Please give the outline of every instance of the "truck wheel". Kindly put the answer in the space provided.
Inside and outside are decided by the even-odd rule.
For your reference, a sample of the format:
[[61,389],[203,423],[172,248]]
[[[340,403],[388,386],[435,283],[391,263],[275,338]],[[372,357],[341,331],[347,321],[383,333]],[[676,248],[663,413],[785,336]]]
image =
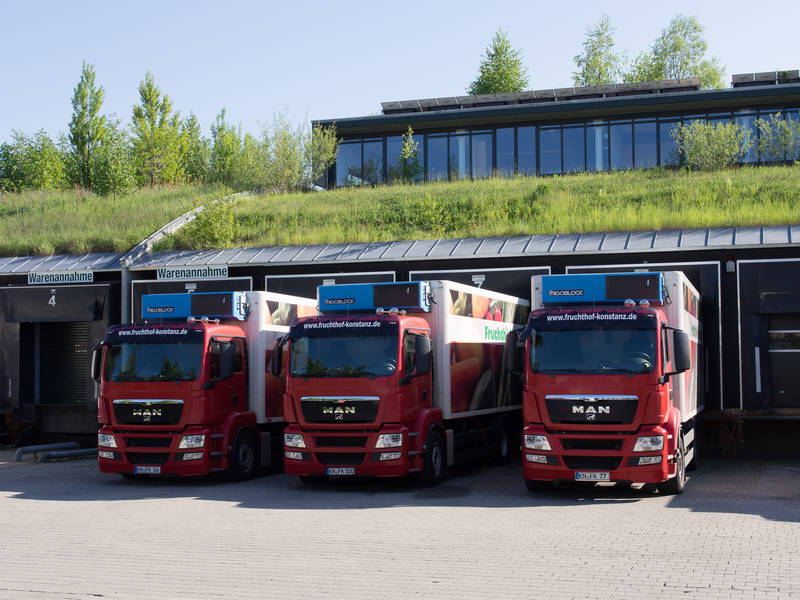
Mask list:
[[494,454],[492,458],[492,463],[496,465],[501,465],[505,464],[509,461],[511,454],[511,445],[510,436],[505,426],[501,424],[498,430],[498,435],[497,446]]
[[430,432],[425,445],[424,464],[423,469],[419,476],[418,480],[422,485],[431,486],[437,485],[444,479],[445,471],[445,453],[444,446],[441,434],[436,429]]
[[231,460],[231,475],[238,480],[244,480],[249,479],[255,476],[259,468],[258,442],[256,437],[252,431],[248,430],[243,430],[239,434],[234,445]]
[[525,479],[525,483],[528,491],[533,492],[542,492],[551,490],[553,486],[552,482],[548,481],[533,480],[529,479]]
[[686,480],[685,465],[685,452],[683,439],[683,435],[679,434],[679,442],[676,451],[676,475],[672,478],[664,482],[657,485],[658,490],[663,494],[670,495],[674,495],[682,493],[684,489]]

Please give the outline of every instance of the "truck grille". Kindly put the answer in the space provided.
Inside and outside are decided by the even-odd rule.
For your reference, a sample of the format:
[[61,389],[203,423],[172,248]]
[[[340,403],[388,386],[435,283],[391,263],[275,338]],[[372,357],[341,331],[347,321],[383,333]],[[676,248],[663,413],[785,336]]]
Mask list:
[[367,440],[366,436],[353,437],[345,436],[340,437],[334,436],[317,436],[314,439],[316,447],[356,447],[363,448],[366,444]]
[[316,453],[317,459],[324,465],[345,465],[349,466],[360,465],[363,461],[367,453]]
[[561,440],[562,447],[566,450],[608,450],[617,451],[622,448],[622,440],[618,439],[609,439],[597,438],[593,439],[579,438],[565,438]]
[[150,447],[169,448],[171,444],[171,438],[135,437],[126,437],[125,442],[128,447]]
[[638,397],[634,396],[600,395],[546,395],[545,402],[550,420],[554,423],[578,423],[591,425],[596,424],[629,424],[633,422],[638,404]]
[[304,397],[300,398],[303,415],[307,423],[370,423],[375,421],[381,401],[378,397],[343,397],[327,396],[325,397]]
[[610,471],[616,469],[619,465],[621,461],[621,457],[583,456],[564,456],[563,459],[566,466],[571,469],[576,470],[606,470]]
[[118,424],[137,425],[174,425],[180,422],[184,404],[182,400],[165,400],[127,399],[125,400],[114,400],[113,405],[114,414]]
[[128,461],[135,464],[156,465],[165,464],[169,458],[169,453],[157,453],[135,452],[128,452],[127,455]]

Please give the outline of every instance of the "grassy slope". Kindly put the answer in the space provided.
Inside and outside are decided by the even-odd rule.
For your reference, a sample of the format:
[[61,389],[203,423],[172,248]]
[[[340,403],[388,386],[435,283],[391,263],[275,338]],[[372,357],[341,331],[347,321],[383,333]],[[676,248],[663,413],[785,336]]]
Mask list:
[[[320,193],[243,197],[234,206],[237,234],[228,246],[258,246],[528,234],[667,229],[800,223],[800,165],[788,167],[757,167],[710,173],[692,173],[655,170],[576,175],[547,178],[496,179],[410,186],[389,186],[361,189],[343,189]],[[185,186],[142,191],[116,200],[75,193],[33,193],[0,196],[0,256],[126,250],[175,217],[198,205],[222,197],[227,191],[220,188]],[[175,238],[163,247],[175,247]]]
[[115,198],[103,198],[83,191],[57,192],[28,192],[20,194],[4,194],[0,196],[0,256],[41,255],[68,253],[111,252],[128,250],[165,224],[198,205],[223,196],[228,192],[224,188],[205,186],[171,186],[140,191],[129,196]]
[[297,196],[252,197],[242,201],[235,209],[239,232],[235,245],[247,246],[458,237],[472,237],[523,234],[617,231],[800,223],[800,166],[748,168],[712,173],[678,173],[658,170],[576,175],[548,178],[520,178],[342,190]]

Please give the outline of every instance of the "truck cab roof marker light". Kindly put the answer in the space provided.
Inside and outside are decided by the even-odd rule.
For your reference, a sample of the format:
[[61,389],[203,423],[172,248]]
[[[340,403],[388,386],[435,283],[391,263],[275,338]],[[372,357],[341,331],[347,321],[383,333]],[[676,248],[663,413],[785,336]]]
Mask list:
[[626,299],[624,303],[624,306],[627,308],[632,308],[636,306],[636,304],[634,300],[630,299]]

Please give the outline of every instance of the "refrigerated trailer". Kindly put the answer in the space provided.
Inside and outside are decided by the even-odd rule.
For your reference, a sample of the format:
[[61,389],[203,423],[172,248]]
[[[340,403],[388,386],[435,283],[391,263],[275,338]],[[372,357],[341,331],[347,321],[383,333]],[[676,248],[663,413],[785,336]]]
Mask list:
[[[489,455],[502,458],[519,445],[521,407],[519,380],[510,379],[502,368],[507,332],[523,327],[530,304],[524,299],[447,281],[432,281],[319,286],[318,290],[319,316],[296,319],[283,343],[288,345],[289,365],[283,404],[287,425],[284,435],[284,463],[286,472],[304,479],[329,476],[359,476],[398,477],[413,473],[426,485],[440,482],[448,465]],[[275,351],[272,373],[280,373],[282,352]]]
[[101,427],[98,434],[98,464],[101,472],[120,474],[128,478],[152,475],[201,475],[226,470],[242,480],[254,476],[262,466],[272,465],[273,456],[280,456],[284,420],[282,410],[283,380],[269,373],[267,367],[275,340],[286,334],[293,318],[316,314],[316,300],[267,292],[234,292],[143,295],[141,324],[111,326],[103,342],[94,349],[91,375],[99,383],[98,420]]
[[698,377],[701,336],[699,317],[700,295],[682,272],[624,273],[532,276],[532,310],[527,325],[520,337],[525,343],[523,410],[523,475],[529,489],[538,489],[558,480],[589,481],[626,481],[656,484],[663,493],[681,493],[684,487],[686,467],[692,468],[696,462],[695,443],[695,417],[703,407]]

